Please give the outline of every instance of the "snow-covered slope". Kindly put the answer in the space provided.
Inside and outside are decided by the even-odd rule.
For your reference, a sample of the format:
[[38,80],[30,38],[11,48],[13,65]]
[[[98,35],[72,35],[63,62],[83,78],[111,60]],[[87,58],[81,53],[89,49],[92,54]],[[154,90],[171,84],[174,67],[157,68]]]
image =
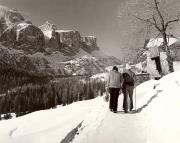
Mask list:
[[10,120],[5,120],[0,122],[0,140],[4,143],[55,143],[59,142],[74,128],[81,122],[85,120],[90,120],[94,122],[96,117],[103,115],[98,113],[103,110],[103,114],[105,109],[106,111],[105,102],[103,102],[102,98],[98,97],[98,98],[92,100],[86,101],[77,102],[67,106],[56,108],[58,109],[53,109],[35,112],[21,117]]
[[[137,112],[133,114],[124,114],[122,111],[122,93],[119,98],[118,112],[117,114],[113,113],[108,110],[108,103],[104,101],[102,97],[98,97],[92,100],[77,102],[67,106],[62,107],[60,106],[56,109],[54,109],[39,111],[20,117],[8,120],[0,121],[0,141],[3,143],[55,143],[59,142],[66,137],[67,134],[80,123],[82,122],[82,125],[78,133],[72,143],[118,143],[122,142],[127,143],[171,143],[169,142],[178,143],[180,142],[179,134],[180,132],[180,123],[179,125],[180,117],[180,95],[180,71],[176,71],[176,72],[169,74],[158,81],[152,80],[146,82],[140,85],[136,88],[136,106]],[[176,63],[176,68],[177,70],[180,66]]]
[[[169,143],[171,142],[176,143],[180,142],[179,136],[180,130],[180,126],[179,122],[180,118],[180,103],[179,105],[180,98],[179,94],[180,90],[180,71],[170,74],[158,81],[151,80],[140,85],[136,89],[136,96],[137,98],[136,103],[137,113],[131,114],[124,114],[122,111],[122,95],[120,96],[119,101],[119,113],[115,114],[107,110],[105,117],[100,122],[98,127],[93,128],[89,125],[84,125],[86,126],[74,140],[73,143],[118,143],[122,142],[127,143],[161,143],[161,142],[165,143]],[[95,124],[94,122],[90,124]]]
[[[36,58],[40,58],[45,59],[47,60],[49,65],[56,73],[56,74],[60,74],[79,75],[91,75],[97,73],[101,73],[106,71],[106,67],[112,65],[120,64],[121,62],[120,60],[114,57],[108,56],[104,54],[99,50],[95,52],[94,50],[93,54],[88,53],[82,49],[80,49],[76,54],[76,55],[70,57],[68,56],[63,55],[61,52],[57,51],[54,52],[49,55],[45,55],[44,53],[38,52],[32,55],[28,55],[31,57]],[[61,71],[61,73],[57,73],[60,71]]]

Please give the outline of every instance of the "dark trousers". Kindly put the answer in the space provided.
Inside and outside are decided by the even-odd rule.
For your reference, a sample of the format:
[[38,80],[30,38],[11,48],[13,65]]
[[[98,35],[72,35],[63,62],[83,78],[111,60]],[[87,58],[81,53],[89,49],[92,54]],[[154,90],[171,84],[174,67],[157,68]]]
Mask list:
[[123,108],[126,112],[128,109],[128,97],[129,95],[130,109],[131,111],[133,108],[133,94],[134,86],[132,86],[125,84],[127,85],[123,85],[123,93],[124,97],[123,102]]
[[120,88],[109,88],[110,96],[109,108],[114,111],[117,111],[118,101],[119,94]]
[[151,59],[154,60],[155,60],[156,68],[158,71],[160,75],[162,72],[160,60],[160,57],[155,57]]

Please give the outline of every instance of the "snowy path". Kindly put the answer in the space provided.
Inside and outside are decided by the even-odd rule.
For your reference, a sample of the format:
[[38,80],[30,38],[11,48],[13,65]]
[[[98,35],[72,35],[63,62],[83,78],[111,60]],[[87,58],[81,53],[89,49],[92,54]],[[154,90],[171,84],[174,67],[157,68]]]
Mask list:
[[136,113],[136,115],[134,114],[120,115],[118,114],[114,115],[114,114],[109,112],[106,117],[103,123],[102,124],[101,128],[98,132],[100,133],[94,138],[93,138],[91,142],[100,143],[118,143],[121,141],[125,142],[126,143],[132,143],[135,141],[139,143],[144,143],[146,139],[145,137],[147,130],[146,132],[146,128],[144,124],[141,124],[145,121],[142,121],[141,117],[140,119]]
[[[79,135],[77,135],[73,142],[74,143],[120,143],[118,142],[122,141],[125,143],[134,143],[134,141],[137,141],[138,143],[142,143],[146,142],[147,126],[143,123],[145,122],[141,117],[143,113],[141,113],[145,108],[148,103],[153,100],[154,94],[155,96],[157,92],[156,90],[152,90],[154,85],[157,83],[153,80],[143,84],[136,89],[138,95],[137,98],[137,109],[139,109],[140,113],[130,114],[124,114],[124,112],[122,112],[122,107],[123,95],[121,94],[119,98],[118,110],[119,112],[115,114],[115,113],[110,112],[108,109],[108,103],[106,103],[106,110],[102,111],[101,110],[101,114],[104,114],[104,118],[100,120],[96,120],[92,122],[89,123],[93,124],[97,124],[98,125],[93,127],[95,128],[89,128],[89,125],[83,125],[85,126],[83,130],[82,131],[81,130]],[[103,116],[98,116],[101,117]]]
[[[180,72],[176,72],[167,76],[163,78],[157,84],[157,81],[149,81],[137,87],[137,108],[141,109],[139,113],[133,114],[125,114],[121,112],[115,114],[107,110],[105,115],[97,127],[92,130],[88,126],[83,129],[76,137],[72,143],[172,143],[170,142],[176,143],[180,142],[179,136],[180,132],[180,123],[179,125],[180,117],[180,84],[179,86],[180,80]],[[122,96],[120,96],[119,101],[119,110],[121,110],[122,104]],[[159,84],[154,90],[153,86]]]

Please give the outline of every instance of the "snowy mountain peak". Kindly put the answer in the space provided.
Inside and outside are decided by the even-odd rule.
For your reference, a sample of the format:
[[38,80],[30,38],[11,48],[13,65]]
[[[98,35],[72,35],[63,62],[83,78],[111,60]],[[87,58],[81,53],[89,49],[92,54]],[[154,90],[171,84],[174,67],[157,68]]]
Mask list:
[[57,30],[57,27],[53,24],[52,24],[47,21],[42,25],[38,27],[43,31],[50,31]]

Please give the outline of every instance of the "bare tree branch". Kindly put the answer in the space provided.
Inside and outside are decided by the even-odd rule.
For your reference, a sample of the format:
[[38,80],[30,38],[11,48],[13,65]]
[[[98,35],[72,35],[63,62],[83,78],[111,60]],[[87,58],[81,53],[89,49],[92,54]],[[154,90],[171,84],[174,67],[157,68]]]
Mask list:
[[165,25],[165,28],[167,28],[170,23],[177,22],[179,21],[179,18],[176,19],[167,21]]
[[134,15],[133,14],[134,17],[140,20],[151,24],[153,25],[156,24],[151,21],[149,20],[151,19],[145,19],[138,17]]
[[155,25],[153,26],[155,26],[157,30],[161,32],[161,30],[158,26],[157,22],[154,16],[152,16],[153,20]]
[[161,32],[161,30],[158,26],[154,17],[153,21],[155,22],[153,22],[149,19],[145,19],[138,17],[134,15],[133,14],[134,17],[140,20],[150,24],[154,26],[155,26],[156,29]]
[[164,30],[164,19],[159,9],[157,0],[154,0],[155,8],[159,16],[161,21],[162,27]]

